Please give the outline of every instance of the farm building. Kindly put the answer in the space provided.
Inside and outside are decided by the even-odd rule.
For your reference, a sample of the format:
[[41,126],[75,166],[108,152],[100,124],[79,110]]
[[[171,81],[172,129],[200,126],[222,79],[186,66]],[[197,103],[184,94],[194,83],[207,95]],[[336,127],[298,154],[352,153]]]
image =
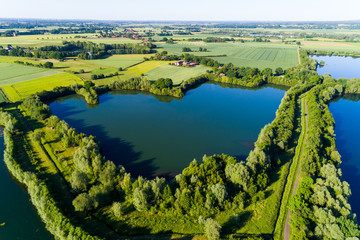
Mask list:
[[184,62],[185,61],[177,61],[179,62],[175,62],[174,65],[177,66],[182,66]]
[[193,62],[192,62],[178,61],[179,62],[175,62],[174,65],[177,66],[192,66],[190,67],[195,66],[200,64]]

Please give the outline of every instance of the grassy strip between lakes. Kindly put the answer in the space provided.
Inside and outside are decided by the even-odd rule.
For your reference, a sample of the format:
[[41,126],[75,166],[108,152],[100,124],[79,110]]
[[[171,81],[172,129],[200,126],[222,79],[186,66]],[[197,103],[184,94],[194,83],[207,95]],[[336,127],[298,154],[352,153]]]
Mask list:
[[274,233],[274,239],[278,240],[282,239],[284,231],[285,224],[289,208],[289,202],[292,195],[293,190],[297,176],[297,172],[300,165],[301,157],[305,139],[307,129],[306,128],[305,103],[304,99],[301,99],[301,113],[302,111],[301,118],[301,131],[297,146],[295,151],[295,155],[293,158],[291,165],[282,199],[281,206]]

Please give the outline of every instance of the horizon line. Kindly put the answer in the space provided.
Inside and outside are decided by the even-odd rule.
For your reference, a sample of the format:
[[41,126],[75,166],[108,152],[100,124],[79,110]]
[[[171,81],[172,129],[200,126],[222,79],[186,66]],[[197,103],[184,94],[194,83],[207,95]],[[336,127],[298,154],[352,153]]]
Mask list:
[[52,21],[91,21],[102,22],[100,21],[109,22],[129,22],[152,23],[157,23],[161,22],[165,23],[178,22],[189,22],[212,23],[343,23],[356,22],[360,23],[360,19],[346,20],[174,20],[176,19],[170,20],[146,20],[130,19],[126,20],[104,19],[97,19],[75,18],[31,18],[11,17],[6,18],[0,18],[0,20],[13,20],[17,21],[22,20],[34,20],[32,21],[38,20],[47,21],[45,20]]

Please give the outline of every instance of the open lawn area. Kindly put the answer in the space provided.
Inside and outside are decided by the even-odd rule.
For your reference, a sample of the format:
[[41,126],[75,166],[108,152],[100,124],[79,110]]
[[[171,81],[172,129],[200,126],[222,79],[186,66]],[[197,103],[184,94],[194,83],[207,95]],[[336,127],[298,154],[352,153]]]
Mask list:
[[46,90],[51,90],[56,87],[61,86],[69,86],[77,83],[82,84],[82,80],[76,76],[72,74],[66,73],[61,73],[59,74],[53,75],[36,79],[4,86],[2,88],[4,92],[10,100],[14,102],[22,100],[32,94]]
[[201,66],[191,67],[186,67],[167,65],[162,65],[164,66],[159,66],[145,73],[145,76],[149,78],[151,80],[156,80],[160,78],[168,78],[172,79],[174,85],[178,85],[179,84],[183,81],[187,80],[191,78],[196,77],[206,72],[206,70],[208,70],[211,68]]
[[[237,42],[233,43],[215,43],[193,42],[180,42],[176,44],[159,44],[160,50],[158,51],[165,50],[173,54],[179,55],[183,54],[182,50],[184,47],[188,47],[193,51],[188,53],[200,56],[208,56],[213,58],[223,64],[232,63],[236,66],[241,67],[256,67],[263,69],[268,67],[274,69],[281,66],[284,69],[298,65],[298,58],[297,47],[293,45],[286,45],[279,43],[241,43]],[[207,52],[199,52],[200,47],[207,49]]]
[[8,85],[39,78],[49,76],[60,73],[57,71],[49,70],[36,67],[23,66],[18,64],[1,63],[0,61],[0,86],[3,86]]

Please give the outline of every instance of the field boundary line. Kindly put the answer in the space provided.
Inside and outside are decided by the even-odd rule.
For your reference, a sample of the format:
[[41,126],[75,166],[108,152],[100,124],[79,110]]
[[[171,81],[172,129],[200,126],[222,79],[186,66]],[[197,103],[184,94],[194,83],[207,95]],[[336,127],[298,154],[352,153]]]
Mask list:
[[126,70],[130,68],[138,65],[147,61],[148,60],[143,60],[143,61],[136,63],[125,68],[123,69],[127,69]]

